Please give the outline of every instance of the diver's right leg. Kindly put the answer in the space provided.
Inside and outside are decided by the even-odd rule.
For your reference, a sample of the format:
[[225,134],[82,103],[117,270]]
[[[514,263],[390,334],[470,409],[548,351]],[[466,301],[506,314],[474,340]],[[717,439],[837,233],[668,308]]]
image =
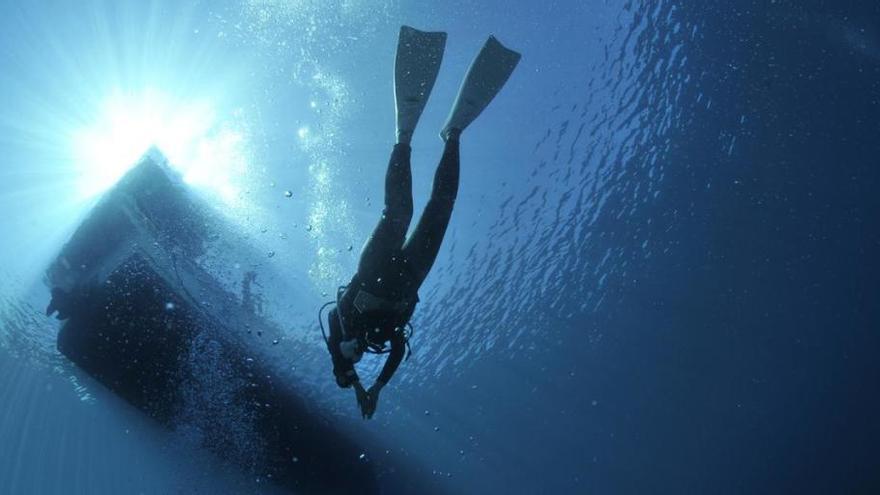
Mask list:
[[401,26],[395,62],[395,75],[394,82],[396,109],[396,130],[398,143],[410,143],[416,125],[423,111],[438,74],[446,42],[446,32],[423,32],[407,26]]

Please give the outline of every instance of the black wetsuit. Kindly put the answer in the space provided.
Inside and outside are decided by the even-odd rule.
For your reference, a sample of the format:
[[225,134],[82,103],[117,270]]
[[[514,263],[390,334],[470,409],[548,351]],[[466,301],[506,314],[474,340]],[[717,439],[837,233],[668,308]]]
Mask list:
[[450,219],[458,190],[460,162],[458,137],[454,136],[447,140],[441,160],[435,173],[431,197],[415,229],[407,240],[406,236],[413,214],[412,184],[410,158],[412,150],[408,144],[397,144],[393,149],[386,174],[385,187],[385,203],[382,216],[362,252],[357,272],[339,298],[337,308],[328,313],[330,333],[328,344],[338,385],[346,388],[358,379],[352,361],[342,355],[339,345],[343,340],[357,338],[363,346],[383,347],[390,342],[390,354],[377,380],[388,383],[404,356],[406,345],[404,329],[415,309],[418,298],[417,292],[430,270],[436,258]]

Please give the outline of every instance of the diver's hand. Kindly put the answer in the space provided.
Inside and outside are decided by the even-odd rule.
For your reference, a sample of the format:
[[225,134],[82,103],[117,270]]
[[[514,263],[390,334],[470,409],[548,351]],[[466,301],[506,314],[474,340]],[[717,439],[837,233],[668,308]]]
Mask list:
[[368,391],[367,390],[368,400],[367,407],[365,413],[367,418],[371,418],[374,414],[377,407],[380,391],[384,387],[384,383],[377,381],[374,385],[370,387]]
[[355,380],[355,377],[344,372],[338,370],[334,368],[333,372],[337,385],[341,388],[347,388],[351,387]]
[[353,382],[353,384],[357,401],[362,413],[363,419],[368,419],[367,410],[370,401],[369,396],[367,392],[359,381]]

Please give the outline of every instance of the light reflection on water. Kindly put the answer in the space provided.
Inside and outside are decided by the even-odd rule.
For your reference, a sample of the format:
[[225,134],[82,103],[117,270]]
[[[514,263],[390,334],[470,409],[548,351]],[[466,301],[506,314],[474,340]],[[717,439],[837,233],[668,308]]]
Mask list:
[[666,248],[652,244],[648,227],[658,219],[651,215],[652,202],[663,192],[664,170],[671,141],[688,121],[683,113],[690,103],[681,96],[693,81],[686,54],[697,28],[680,20],[673,2],[657,2],[646,8],[640,6],[620,12],[618,31],[605,47],[605,57],[590,68],[591,78],[570,89],[572,101],[561,101],[549,110],[553,123],[535,145],[529,160],[531,169],[523,195],[509,195],[485,239],[468,248],[467,259],[435,276],[439,279],[417,314],[424,362],[414,380],[426,382],[441,373],[462,373],[486,351],[512,359],[533,352],[537,345],[544,352],[571,344],[571,338],[594,343],[603,337],[603,329],[591,324],[583,325],[604,304],[616,304],[616,289],[631,282],[628,267],[650,257],[654,250]]
[[[487,231],[450,245],[430,278],[414,322],[418,330],[415,344],[416,358],[399,376],[400,389],[388,391],[378,432],[414,449],[411,455],[444,477],[462,465],[461,443],[474,448],[474,458],[490,457],[490,463],[473,463],[483,469],[488,466],[530,465],[522,452],[507,453],[503,442],[458,442],[472,435],[476,420],[461,419],[469,408],[453,402],[440,411],[410,402],[406,392],[429,390],[433,381],[456,380],[480,363],[517,358],[517,371],[533,372],[548,354],[596,344],[613,332],[590,318],[607,306],[621,304],[621,288],[641,282],[633,275],[644,261],[671,247],[653,234],[676,220],[651,211],[655,201],[663,195],[670,147],[696,110],[711,107],[711,95],[691,101],[698,76],[688,57],[699,28],[680,18],[673,1],[630,3],[612,16],[617,30],[603,43],[604,57],[591,63],[586,80],[546,83],[562,86],[551,107],[534,109],[549,124],[537,142],[515,144],[524,151],[516,191],[498,200],[499,209],[483,212],[493,218]],[[275,2],[255,1],[211,14],[218,39],[231,38],[262,53],[296,54],[275,67],[267,65],[270,99],[286,92],[301,92],[300,104],[279,137],[264,129],[254,129],[252,138],[266,148],[281,146],[294,150],[299,171],[286,174],[274,168],[256,171],[247,193],[265,208],[248,213],[241,238],[234,236],[203,261],[230,291],[238,293],[243,273],[258,264],[267,314],[312,352],[296,358],[300,369],[316,373],[303,379],[323,396],[340,422],[351,417],[351,398],[326,380],[326,357],[313,320],[320,293],[345,280],[354,264],[354,255],[347,250],[367,228],[355,224],[356,186],[347,174],[345,133],[355,105],[354,83],[343,70],[321,66],[323,57],[339,56],[379,30],[395,28],[399,16],[395,1],[378,7],[359,2]],[[54,351],[55,324],[41,315],[46,290],[25,285],[2,293],[3,329],[0,342],[16,358],[63,375],[80,399],[94,400],[88,386],[79,383],[76,371]],[[428,442],[414,434],[406,440],[393,436],[426,429],[438,433],[441,423],[444,441]],[[264,257],[257,262],[227,247],[242,239]],[[290,285],[315,292],[303,301],[288,302]],[[453,221],[466,225],[469,213],[464,204]],[[380,361],[364,362],[365,374],[377,372]],[[286,268],[301,279],[282,282]],[[735,135],[721,144],[733,150]]]

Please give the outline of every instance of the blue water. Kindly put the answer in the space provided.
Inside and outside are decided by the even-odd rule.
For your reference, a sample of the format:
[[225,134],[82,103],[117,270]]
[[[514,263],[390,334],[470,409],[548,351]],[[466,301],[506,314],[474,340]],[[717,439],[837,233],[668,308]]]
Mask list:
[[249,2],[6,2],[0,5],[0,272],[0,494],[273,493],[282,491],[256,474],[228,466],[181,432],[164,429],[105,389],[54,350],[58,324],[41,315],[49,296],[42,272],[100,196],[151,143],[157,145],[261,259],[257,264],[238,251],[215,254],[214,272],[234,291],[246,270],[258,270],[263,313],[299,345],[291,363],[326,360],[315,311],[355,269],[358,252],[380,212],[384,169],[394,136],[392,64],[400,24],[450,33],[442,70],[413,142],[416,211],[424,204],[442,144],[437,137],[467,66],[489,33],[524,55],[519,67],[500,95],[462,138],[462,186],[450,229],[415,316],[414,354],[383,393],[376,419],[362,421],[349,391],[338,391],[328,371],[300,377],[327,415],[367,450],[378,441],[408,461],[407,469],[440,493],[877,493],[880,489],[880,262],[880,5],[869,1],[654,1],[464,2],[257,0]]

